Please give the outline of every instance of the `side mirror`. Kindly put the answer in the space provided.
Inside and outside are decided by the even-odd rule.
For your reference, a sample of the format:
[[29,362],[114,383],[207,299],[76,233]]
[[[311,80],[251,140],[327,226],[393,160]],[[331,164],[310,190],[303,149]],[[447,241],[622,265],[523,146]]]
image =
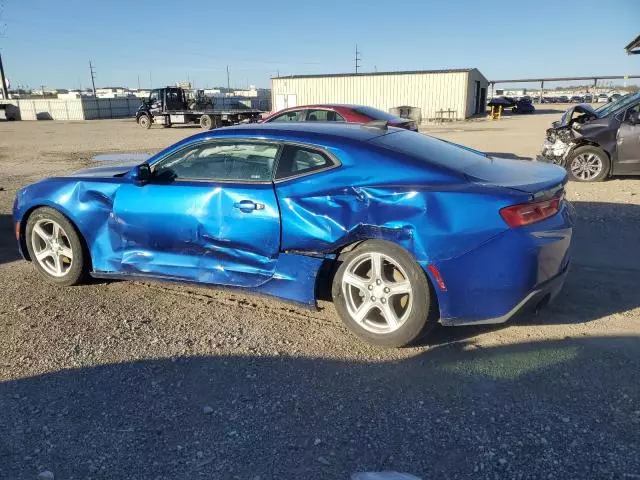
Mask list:
[[627,123],[634,125],[640,124],[640,113],[636,111],[630,111],[627,116]]
[[133,169],[132,174],[132,178],[135,185],[142,186],[149,182],[151,175],[151,170],[149,164],[145,163],[138,165]]

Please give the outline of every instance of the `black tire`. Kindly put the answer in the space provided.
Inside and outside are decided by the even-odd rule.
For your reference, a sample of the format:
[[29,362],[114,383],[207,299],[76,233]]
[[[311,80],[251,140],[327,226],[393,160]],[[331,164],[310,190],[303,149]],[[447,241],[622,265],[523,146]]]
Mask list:
[[[69,286],[82,283],[86,280],[89,268],[89,255],[85,248],[78,232],[75,227],[66,217],[56,210],[48,207],[43,207],[35,210],[28,216],[25,232],[25,241],[30,258],[35,268],[39,275],[49,282],[62,286]],[[67,272],[62,276],[54,276],[47,272],[37,259],[33,243],[33,230],[37,223],[42,220],[50,220],[56,222],[62,229],[68,242],[68,245],[71,249],[73,258],[70,266]]]
[[214,120],[212,116],[208,115],[202,115],[200,118],[200,127],[205,130],[212,130],[214,127]]
[[[610,160],[607,154],[601,149],[594,146],[589,145],[576,148],[571,152],[566,161],[566,168],[570,179],[579,182],[599,182],[604,180],[608,176],[610,169]],[[580,172],[578,165],[575,163],[585,158],[593,158],[592,156],[597,157],[601,163],[601,167],[597,175],[589,176],[583,172]]]
[[137,122],[139,126],[145,129],[150,129],[151,127],[152,122],[150,117],[149,116],[145,114],[146,115],[142,115],[138,118]]
[[[431,330],[435,325],[436,321],[430,313],[431,301],[431,290],[425,273],[408,252],[399,246],[390,242],[377,240],[369,240],[360,244],[352,250],[340,256],[339,260],[340,264],[334,276],[332,284],[332,297],[337,310],[345,324],[359,337],[372,344],[385,347],[401,347],[411,344]],[[354,320],[349,312],[343,286],[343,277],[350,266],[366,253],[380,253],[396,262],[404,271],[412,289],[412,304],[406,319],[397,329],[386,333],[372,332]],[[392,301],[388,300],[390,306]]]

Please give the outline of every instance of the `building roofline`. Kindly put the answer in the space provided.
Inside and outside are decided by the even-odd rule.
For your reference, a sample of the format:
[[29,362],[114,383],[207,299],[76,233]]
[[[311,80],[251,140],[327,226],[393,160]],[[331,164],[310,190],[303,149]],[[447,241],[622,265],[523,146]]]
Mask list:
[[350,73],[322,74],[297,75],[281,76],[271,77],[271,79],[287,79],[310,78],[318,78],[351,77],[375,76],[394,75],[421,74],[453,73],[467,73],[478,69],[476,68],[463,68],[459,69],[451,69],[429,70],[398,71],[382,72]]

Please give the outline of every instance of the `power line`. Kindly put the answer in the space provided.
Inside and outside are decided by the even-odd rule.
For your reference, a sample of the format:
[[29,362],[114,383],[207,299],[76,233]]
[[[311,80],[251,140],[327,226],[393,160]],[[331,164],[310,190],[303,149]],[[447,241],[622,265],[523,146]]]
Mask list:
[[359,55],[360,55],[361,52],[358,50],[358,46],[356,43],[355,50],[355,73],[357,74],[360,67],[360,65],[359,63],[361,59]]
[[96,97],[95,78],[95,76],[91,60],[90,59],[89,64],[90,72],[93,90],[93,96]]

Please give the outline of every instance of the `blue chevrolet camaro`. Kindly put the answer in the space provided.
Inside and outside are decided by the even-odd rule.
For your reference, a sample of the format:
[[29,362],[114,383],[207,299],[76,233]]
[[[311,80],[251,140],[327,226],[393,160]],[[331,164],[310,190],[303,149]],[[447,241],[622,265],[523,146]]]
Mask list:
[[446,326],[504,322],[523,309],[542,305],[559,292],[568,269],[574,213],[564,196],[565,170],[553,165],[494,158],[476,151],[413,132],[381,125],[373,126],[304,123],[251,125],[220,129],[192,136],[162,151],[143,164],[93,168],[62,177],[49,178],[19,190],[14,207],[15,232],[21,252],[48,281],[62,285],[78,284],[89,275],[102,278],[157,279],[239,287],[313,306],[322,292],[330,292],[341,318],[356,334],[375,344],[398,347],[414,341],[438,322]]

